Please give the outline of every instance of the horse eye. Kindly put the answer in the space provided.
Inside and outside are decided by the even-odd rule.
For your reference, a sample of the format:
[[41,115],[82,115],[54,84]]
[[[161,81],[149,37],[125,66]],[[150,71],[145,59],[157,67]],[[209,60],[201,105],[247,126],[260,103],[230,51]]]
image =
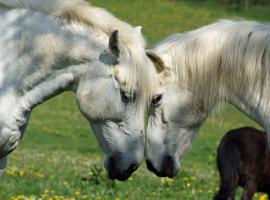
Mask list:
[[155,106],[158,106],[160,102],[162,99],[163,95],[161,94],[154,96],[151,101],[151,104]]
[[131,101],[134,101],[135,99],[135,94],[132,94],[128,92],[126,92],[122,90],[120,91],[122,100],[127,103]]

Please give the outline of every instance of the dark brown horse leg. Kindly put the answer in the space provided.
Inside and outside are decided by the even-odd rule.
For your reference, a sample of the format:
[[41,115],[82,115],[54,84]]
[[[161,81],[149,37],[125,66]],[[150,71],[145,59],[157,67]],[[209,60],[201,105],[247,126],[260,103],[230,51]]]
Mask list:
[[234,200],[235,194],[237,187],[237,183],[231,183],[231,185],[229,186],[222,184],[221,185],[218,193],[215,195],[214,200]]
[[253,181],[251,180],[249,181],[245,184],[243,193],[241,199],[242,200],[252,200],[252,199],[254,195],[257,190],[257,185],[256,181]]

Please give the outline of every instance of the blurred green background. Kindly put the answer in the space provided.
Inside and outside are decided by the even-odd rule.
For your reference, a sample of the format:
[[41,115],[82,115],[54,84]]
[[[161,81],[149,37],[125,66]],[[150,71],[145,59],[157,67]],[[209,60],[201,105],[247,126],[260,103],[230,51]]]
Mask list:
[[[177,179],[158,178],[147,170],[144,163],[139,169],[127,182],[110,181],[107,176],[102,164],[103,155],[88,124],[78,111],[73,93],[65,93],[40,106],[34,110],[26,133],[21,143],[14,153],[9,156],[9,165],[6,176],[0,182],[0,200],[10,199],[14,200],[27,199],[48,199],[52,200],[63,199],[111,199],[115,200],[130,199],[161,199],[208,200],[212,198],[218,187],[219,181],[215,163],[216,151],[220,138],[230,129],[243,126],[258,126],[231,106],[225,105],[222,111],[209,117],[206,123],[202,128],[199,135],[195,141],[192,148],[183,159],[181,171]],[[134,25],[143,25],[143,31],[150,47],[155,43],[176,32],[188,31],[220,19],[231,19],[240,18],[265,22],[270,20],[270,5],[265,2],[238,0],[196,0],[192,1],[172,0],[92,0],[91,4],[106,8],[118,17]],[[256,194],[256,199],[263,199],[260,194]]]

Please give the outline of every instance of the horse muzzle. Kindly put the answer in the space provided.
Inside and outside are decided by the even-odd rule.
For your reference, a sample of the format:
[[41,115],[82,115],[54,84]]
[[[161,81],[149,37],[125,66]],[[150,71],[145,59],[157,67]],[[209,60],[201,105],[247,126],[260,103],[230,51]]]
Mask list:
[[19,131],[13,131],[6,128],[3,128],[0,133],[0,158],[2,158],[12,152],[18,145],[20,140],[21,134]]
[[180,168],[180,164],[179,163],[173,156],[167,155],[162,158],[162,161],[159,168],[155,166],[153,162],[152,161],[147,159],[146,162],[146,163],[148,170],[156,174],[157,176],[162,177],[167,177],[171,178],[176,177]]
[[[109,178],[113,180],[118,179],[116,180],[123,181],[124,181],[128,179],[133,173],[139,167],[140,163],[133,161],[135,162],[131,162],[127,165],[123,165],[122,163],[125,159],[123,158],[118,154],[114,155],[111,155],[105,163],[105,168],[107,169]],[[123,167],[123,166],[127,166],[128,167]]]

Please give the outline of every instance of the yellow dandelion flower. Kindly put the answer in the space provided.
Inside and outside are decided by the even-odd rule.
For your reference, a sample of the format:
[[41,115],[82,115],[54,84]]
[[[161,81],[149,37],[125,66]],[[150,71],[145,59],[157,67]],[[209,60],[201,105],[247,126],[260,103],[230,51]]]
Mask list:
[[45,177],[45,175],[39,172],[35,172],[34,175],[38,177],[43,178]]
[[89,176],[93,176],[93,172],[91,171],[89,172],[88,173]]
[[19,170],[18,172],[19,176],[24,176],[25,175],[25,171],[23,170]]
[[267,198],[268,200],[267,195],[263,194],[265,195],[261,195],[259,199],[260,200],[267,200]]
[[169,183],[175,182],[174,181],[174,179],[172,178],[166,178],[166,182]]
[[96,196],[95,200],[101,200],[101,197],[100,196]]
[[101,157],[97,157],[96,160],[99,161],[101,160]]
[[63,184],[66,186],[69,186],[69,183],[66,181],[65,180]]
[[163,185],[165,182],[165,178],[161,178],[160,181],[161,184]]
[[184,177],[183,180],[184,181],[188,181],[190,179],[188,177]]
[[18,195],[17,197],[13,197],[16,199],[14,200],[24,200],[25,198],[25,196],[23,195]]
[[29,196],[28,200],[35,200],[35,197],[33,196]]
[[15,174],[16,170],[16,168],[12,167],[8,168],[7,167],[6,173],[7,175],[11,175],[11,176]]

